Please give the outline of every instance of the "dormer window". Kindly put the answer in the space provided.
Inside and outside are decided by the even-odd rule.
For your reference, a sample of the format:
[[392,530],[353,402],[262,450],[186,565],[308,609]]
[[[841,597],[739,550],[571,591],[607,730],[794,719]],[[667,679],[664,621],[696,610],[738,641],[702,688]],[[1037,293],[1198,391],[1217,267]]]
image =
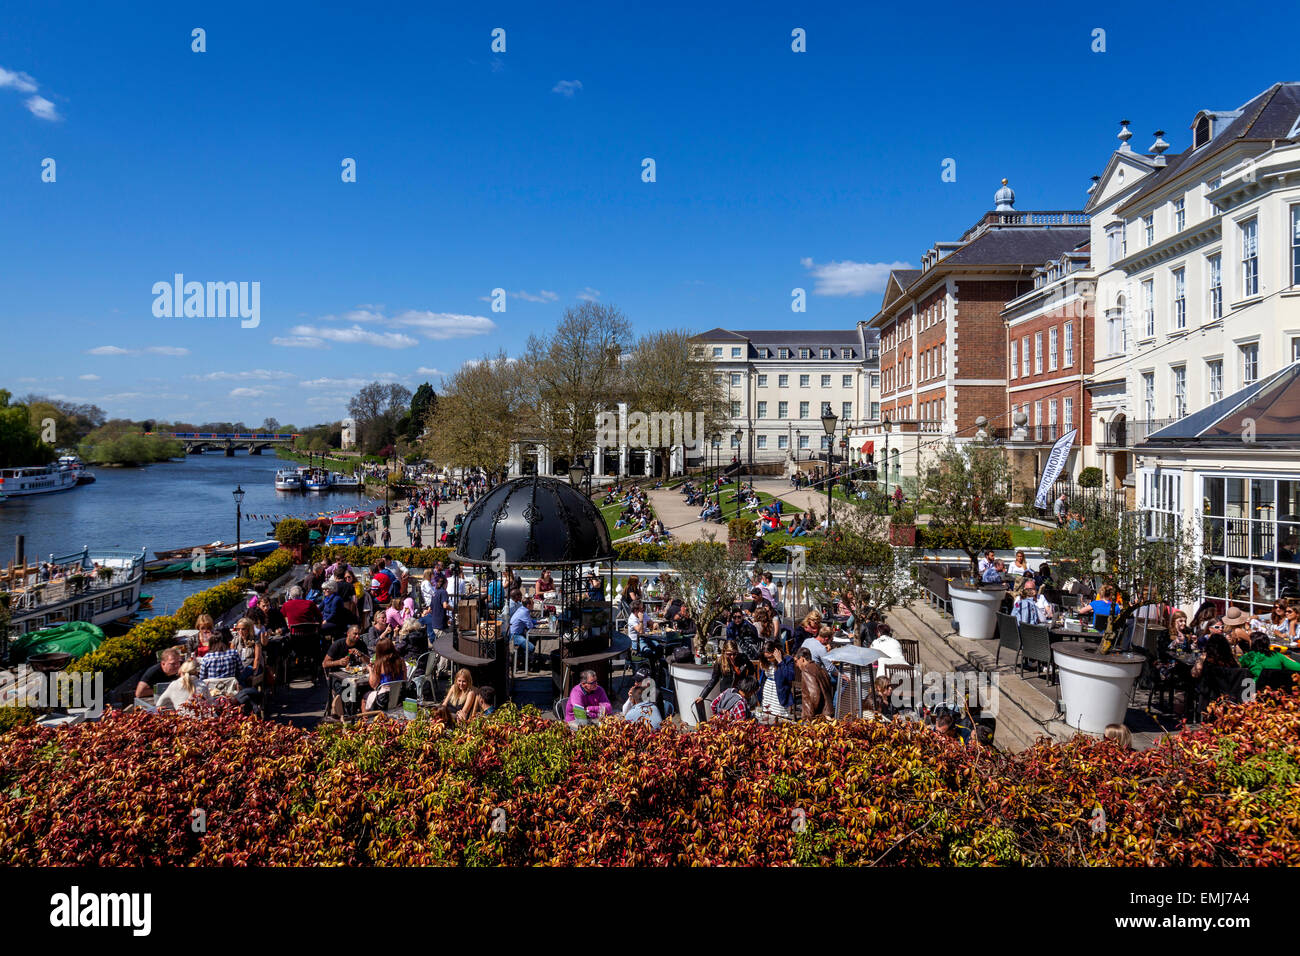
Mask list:
[[1193,148],[1199,148],[1210,141],[1212,131],[1210,117],[1202,115],[1194,124],[1194,135]]

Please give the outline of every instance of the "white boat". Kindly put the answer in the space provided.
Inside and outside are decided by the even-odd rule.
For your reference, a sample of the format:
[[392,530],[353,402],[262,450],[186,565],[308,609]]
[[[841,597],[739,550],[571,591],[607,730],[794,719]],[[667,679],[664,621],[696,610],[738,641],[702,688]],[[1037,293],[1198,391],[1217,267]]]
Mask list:
[[58,462],[60,466],[68,467],[74,474],[77,484],[87,484],[96,481],[94,474],[90,472],[78,455],[66,455],[59,458]]
[[331,487],[337,490],[354,491],[362,490],[363,484],[360,478],[352,474],[346,474],[334,471],[331,475]]
[[39,566],[26,569],[13,568],[12,579],[5,582],[10,597],[11,633],[18,634],[73,621],[83,621],[101,626],[135,613],[139,605],[141,584],[144,576],[145,551],[134,552],[113,550],[92,552],[87,548],[80,552],[59,557],[50,554],[49,562],[57,571],[55,578],[42,582],[37,573]]
[[69,468],[56,463],[44,466],[25,467],[0,469],[0,490],[7,498],[57,492],[70,489],[77,486],[77,475]]
[[330,474],[321,468],[311,468],[302,473],[303,488],[308,491],[322,492],[330,490]]
[[302,490],[303,485],[301,476],[295,471],[280,470],[276,472],[275,485],[276,491],[297,491]]

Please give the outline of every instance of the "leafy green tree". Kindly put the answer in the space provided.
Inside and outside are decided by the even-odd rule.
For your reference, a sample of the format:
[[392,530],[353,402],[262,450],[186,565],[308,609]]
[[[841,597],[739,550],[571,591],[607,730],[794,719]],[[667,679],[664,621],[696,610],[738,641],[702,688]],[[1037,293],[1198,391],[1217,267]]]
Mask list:
[[979,441],[960,446],[950,440],[931,460],[921,476],[922,509],[930,512],[929,530],[945,534],[969,557],[972,580],[978,579],[978,560],[983,552],[996,545],[1000,530],[1009,520],[1010,469],[1001,448]]
[[704,639],[713,623],[729,610],[734,600],[748,591],[749,565],[747,560],[718,541],[711,532],[705,532],[703,540],[676,545],[667,551],[666,560],[674,575],[666,579],[666,597],[680,599],[697,623],[699,639]]
[[54,446],[42,441],[39,427],[35,428],[31,425],[29,409],[24,404],[10,404],[11,395],[9,391],[0,389],[0,467],[14,467],[44,465],[56,458]]

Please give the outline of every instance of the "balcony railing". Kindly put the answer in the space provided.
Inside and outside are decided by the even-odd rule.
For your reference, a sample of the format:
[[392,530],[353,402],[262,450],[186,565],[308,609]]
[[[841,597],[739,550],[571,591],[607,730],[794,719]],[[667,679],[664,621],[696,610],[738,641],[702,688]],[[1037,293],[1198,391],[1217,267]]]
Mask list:
[[1097,443],[1099,447],[1121,449],[1132,448],[1144,441],[1152,434],[1178,420],[1170,418],[1157,420],[1128,420],[1106,423],[1099,436]]

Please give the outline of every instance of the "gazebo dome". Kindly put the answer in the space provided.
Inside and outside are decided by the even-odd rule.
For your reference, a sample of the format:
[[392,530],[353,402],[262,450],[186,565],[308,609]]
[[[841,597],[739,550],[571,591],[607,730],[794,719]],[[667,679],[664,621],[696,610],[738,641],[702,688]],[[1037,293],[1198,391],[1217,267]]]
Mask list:
[[454,558],[467,563],[513,566],[561,566],[609,560],[614,554],[609,531],[599,510],[591,500],[567,482],[545,476],[531,476],[508,481],[492,489],[471,508],[461,525]]
[[1007,179],[1003,178],[1001,187],[995,192],[995,211],[1000,212],[1014,212],[1015,192],[1009,187]]

